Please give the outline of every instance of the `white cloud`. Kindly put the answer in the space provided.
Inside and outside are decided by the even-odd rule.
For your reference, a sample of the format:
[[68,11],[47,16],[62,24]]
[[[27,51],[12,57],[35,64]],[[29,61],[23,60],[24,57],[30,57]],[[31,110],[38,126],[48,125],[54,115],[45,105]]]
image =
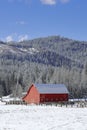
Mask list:
[[6,42],[10,42],[13,41],[13,37],[10,35],[6,37],[5,40]]
[[24,21],[17,21],[16,24],[25,25],[27,23]]
[[[43,3],[42,4],[50,5],[54,5],[58,2],[61,2],[63,4],[67,3],[71,0],[39,0]],[[21,2],[19,3],[24,2],[25,4],[29,4],[33,1],[31,0],[8,0],[8,2]]]
[[54,5],[56,4],[56,0],[40,0],[43,4]]
[[67,3],[71,0],[60,0],[61,3]]
[[17,33],[12,33],[12,34],[7,36],[4,38],[2,38],[3,41],[7,42],[16,41],[20,41],[18,42],[23,41],[30,39],[28,38],[30,37],[26,34],[24,35],[20,35]]
[[27,34],[23,35],[20,35],[18,38],[18,40],[19,42],[24,41],[29,39],[29,38]]
[[58,2],[61,2],[63,4],[67,3],[71,0],[40,0],[43,4],[54,5]]

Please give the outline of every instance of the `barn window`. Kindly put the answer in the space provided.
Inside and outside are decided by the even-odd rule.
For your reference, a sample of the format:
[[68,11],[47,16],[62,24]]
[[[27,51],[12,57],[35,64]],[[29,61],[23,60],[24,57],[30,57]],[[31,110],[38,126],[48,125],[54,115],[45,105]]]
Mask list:
[[60,102],[61,101],[64,99],[60,98]]
[[53,101],[53,98],[50,100]]
[[48,101],[48,98],[46,98],[46,101]]

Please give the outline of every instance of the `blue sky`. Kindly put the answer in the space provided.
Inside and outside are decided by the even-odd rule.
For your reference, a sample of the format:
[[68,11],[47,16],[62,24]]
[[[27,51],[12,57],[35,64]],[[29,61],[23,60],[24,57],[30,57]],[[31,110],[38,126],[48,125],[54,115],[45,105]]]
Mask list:
[[49,36],[54,35],[58,35],[74,39],[78,40],[87,41],[87,0],[0,0],[0,40],[9,41],[13,40],[16,41],[31,39],[41,37]]

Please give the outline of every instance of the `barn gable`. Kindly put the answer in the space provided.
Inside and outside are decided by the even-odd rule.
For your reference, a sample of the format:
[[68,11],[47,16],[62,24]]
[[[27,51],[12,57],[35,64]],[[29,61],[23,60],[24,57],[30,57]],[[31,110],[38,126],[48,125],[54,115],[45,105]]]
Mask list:
[[39,93],[35,86],[34,87],[33,83],[27,92],[27,94],[22,98],[24,102],[25,101],[27,103],[35,103],[39,102]]

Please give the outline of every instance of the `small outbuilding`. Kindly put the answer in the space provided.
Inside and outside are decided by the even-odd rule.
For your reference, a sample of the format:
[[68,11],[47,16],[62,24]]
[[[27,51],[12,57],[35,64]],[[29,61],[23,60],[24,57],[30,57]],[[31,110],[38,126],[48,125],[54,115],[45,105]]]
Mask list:
[[32,84],[27,92],[27,94],[22,98],[23,100],[24,101],[29,104],[31,103],[40,104],[40,103],[53,102],[68,101],[69,92],[68,91],[65,85],[63,84]]

